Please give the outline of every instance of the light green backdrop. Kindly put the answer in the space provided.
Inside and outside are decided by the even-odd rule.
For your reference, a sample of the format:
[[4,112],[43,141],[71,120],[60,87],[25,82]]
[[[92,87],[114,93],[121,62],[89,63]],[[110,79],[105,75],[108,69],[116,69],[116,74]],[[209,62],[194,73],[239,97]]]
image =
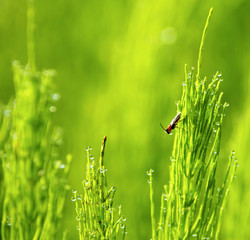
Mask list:
[[[61,97],[54,123],[64,128],[64,141],[62,156],[69,152],[74,156],[70,177],[72,187],[80,190],[85,173],[85,146],[92,145],[94,156],[98,157],[100,144],[103,136],[107,134],[108,140],[105,159],[111,185],[118,187],[116,205],[121,204],[127,220],[128,239],[149,239],[151,235],[149,196],[146,171],[154,168],[156,212],[159,206],[161,192],[164,184],[168,183],[168,166],[174,137],[165,135],[159,125],[160,121],[166,126],[176,112],[175,101],[180,98],[184,76],[184,64],[195,66],[203,27],[210,7],[214,6],[214,13],[208,31],[203,58],[202,73],[210,79],[217,70],[221,71],[224,77],[222,88],[224,95],[224,100],[230,103],[223,131],[221,159],[221,172],[231,148],[236,148],[236,155],[240,156],[240,168],[235,186],[230,194],[228,208],[224,215],[221,239],[236,239],[239,233],[246,234],[249,221],[249,206],[242,207],[248,202],[246,184],[250,178],[248,173],[249,167],[247,150],[249,143],[249,90],[250,76],[249,71],[250,49],[250,4],[249,0],[215,1],[184,0],[178,1],[120,0],[78,0],[54,1],[44,0],[35,2],[36,12],[36,51],[37,69],[54,68],[58,73],[55,82]],[[0,0],[0,98],[5,104],[14,93],[11,65],[13,60],[19,59],[24,65],[27,61],[26,46],[26,1]],[[74,205],[69,193],[64,220],[64,227],[68,227],[70,239],[77,239]]]

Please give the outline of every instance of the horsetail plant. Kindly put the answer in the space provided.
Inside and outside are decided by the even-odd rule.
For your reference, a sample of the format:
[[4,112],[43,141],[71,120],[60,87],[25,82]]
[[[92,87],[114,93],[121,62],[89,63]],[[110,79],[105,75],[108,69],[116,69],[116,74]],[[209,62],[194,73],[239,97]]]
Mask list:
[[60,128],[51,128],[51,115],[55,110],[54,101],[58,100],[58,94],[54,93],[51,88],[51,81],[54,74],[54,70],[47,70],[41,73],[32,74],[28,66],[22,67],[16,60],[13,65],[16,91],[16,96],[15,100],[11,101],[6,109],[2,109],[3,119],[0,129],[2,142],[1,143],[0,156],[2,167],[3,180],[1,189],[4,189],[3,209],[2,216],[1,233],[2,239],[61,239],[60,234],[58,232],[58,226],[65,200],[66,190],[70,188],[67,184],[67,178],[71,157],[68,156],[66,165],[59,159],[59,148],[62,142]]
[[185,68],[185,81],[183,85],[183,91],[181,99],[177,105],[177,112],[181,112],[181,119],[180,126],[175,132],[175,137],[173,150],[171,159],[169,184],[164,187],[164,192],[161,197],[160,217],[158,227],[156,227],[155,221],[153,195],[152,180],[152,170],[148,171],[150,187],[152,229],[152,240],[183,239],[218,239],[220,228],[222,215],[231,185],[235,176],[236,169],[238,165],[234,155],[234,151],[230,154],[227,170],[222,185],[219,186],[216,180],[219,153],[220,149],[221,129],[225,110],[228,105],[227,103],[222,104],[222,92],[219,91],[219,87],[222,80],[221,75],[217,72],[208,84],[206,78],[201,79],[200,74],[201,58],[204,45],[204,40],[210,18],[213,9],[211,9],[204,29],[199,52],[197,71],[192,68],[190,72]]
[[126,227],[125,223],[126,219],[121,215],[121,205],[117,209],[113,207],[114,199],[116,188],[114,187],[108,188],[107,181],[107,177],[103,159],[106,140],[106,137],[104,137],[101,148],[99,163],[96,163],[91,153],[91,149],[89,146],[86,150],[87,154],[86,173],[86,178],[83,182],[83,188],[84,192],[83,195],[77,193],[77,191],[73,190],[73,196],[71,200],[75,202],[76,210],[76,218],[78,222],[79,240],[89,239],[102,239],[100,240],[109,239],[125,239],[126,231]]
[[71,160],[71,155],[67,156],[67,165],[59,159],[59,148],[62,142],[60,128],[53,128],[51,122],[52,114],[56,111],[55,102],[59,99],[59,95],[54,91],[52,82],[55,70],[45,70],[42,72],[38,72],[35,67],[33,34],[34,16],[33,0],[28,0],[28,22],[27,26],[28,38],[28,63],[24,68],[18,61],[14,61],[13,65],[15,92],[15,98],[11,100],[7,106],[1,106],[0,119],[0,178],[1,190],[0,194],[1,234],[0,239],[5,240],[14,240],[21,239],[46,240],[65,239],[66,235],[60,231],[60,221],[67,191],[70,187],[67,183],[67,177]]

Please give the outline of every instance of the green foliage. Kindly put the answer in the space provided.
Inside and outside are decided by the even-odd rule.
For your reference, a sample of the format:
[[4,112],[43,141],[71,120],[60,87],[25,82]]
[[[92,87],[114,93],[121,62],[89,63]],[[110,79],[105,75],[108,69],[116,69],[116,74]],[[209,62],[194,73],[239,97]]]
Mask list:
[[1,106],[0,115],[0,182],[1,186],[0,195],[0,210],[1,230],[0,239],[4,240],[29,239],[37,240],[60,239],[65,238],[66,231],[61,231],[60,223],[62,216],[62,211],[65,203],[66,193],[69,188],[67,181],[71,159],[70,155],[67,156],[66,165],[59,158],[59,148],[62,143],[61,134],[61,129],[52,127],[51,120],[52,114],[56,111],[55,102],[59,99],[59,95],[54,91],[52,82],[55,74],[55,70],[45,70],[41,72],[36,71],[34,55],[34,15],[33,0],[28,0],[28,7],[27,16],[28,22],[27,26],[28,48],[28,64],[24,67],[20,65],[18,61],[14,61],[13,65],[15,92],[15,99],[10,101],[7,106]]
[[227,170],[222,185],[219,186],[216,181],[216,177],[219,159],[221,132],[225,109],[228,105],[227,103],[221,104],[222,93],[218,92],[221,81],[221,75],[217,72],[213,77],[210,83],[207,83],[206,78],[200,79],[200,64],[205,35],[212,10],[211,10],[204,31],[201,43],[198,62],[197,73],[192,69],[189,73],[185,67],[185,81],[183,84],[183,91],[181,99],[177,104],[177,111],[182,113],[182,121],[178,123],[179,127],[175,132],[175,140],[171,159],[169,184],[164,187],[164,192],[161,198],[160,220],[157,229],[155,225],[154,207],[152,187],[152,170],[149,171],[150,192],[151,204],[152,234],[152,239],[218,239],[220,228],[222,215],[231,185],[235,176],[236,169],[238,165],[233,152],[230,154]]
[[54,104],[58,99],[58,94],[53,91],[51,87],[54,70],[46,70],[41,73],[37,72],[34,75],[30,70],[28,65],[24,68],[16,60],[13,65],[16,94],[15,100],[10,101],[9,105],[1,109],[0,145],[1,173],[2,177],[1,188],[1,204],[2,208],[1,233],[2,239],[62,239],[62,235],[58,230],[66,195],[66,190],[69,188],[66,181],[69,170],[69,164],[72,158],[68,155],[66,166],[59,158],[58,149],[62,142],[60,128],[51,128],[51,116],[56,110]]
[[[73,191],[74,195],[72,199],[76,205],[76,211],[78,224],[79,236],[79,240],[90,239],[116,239],[120,237],[125,240],[126,231],[126,227],[125,223],[126,219],[121,215],[121,206],[117,209],[113,207],[116,188],[114,187],[108,188],[107,181],[107,176],[106,172],[107,170],[104,165],[103,159],[106,140],[106,136],[102,142],[100,157],[98,165],[91,154],[91,148],[89,147],[86,149],[87,153],[86,174],[86,178],[83,182],[83,188],[84,192],[83,195],[78,195],[76,191]],[[116,216],[119,218],[116,221]]]
[[[226,111],[227,116],[223,120],[220,160],[216,180],[220,183],[225,179],[221,167],[223,160],[227,161],[227,150],[234,148],[241,163],[237,173],[237,180],[233,185],[229,200],[231,209],[224,211],[220,239],[250,239],[249,224],[250,210],[248,184],[250,180],[248,151],[249,133],[249,87],[250,37],[249,24],[250,0],[232,1],[185,1],[149,1],[131,0],[87,1],[81,0],[59,1],[44,0],[35,2],[37,20],[35,25],[30,24],[29,29],[36,28],[36,69],[40,70],[50,66],[58,71],[58,76],[55,80],[62,99],[57,103],[58,113],[53,115],[53,120],[64,128],[64,143],[59,159],[63,159],[68,152],[72,152],[75,157],[70,172],[70,183],[80,189],[82,177],[82,157],[82,144],[87,143],[97,147],[99,136],[108,135],[113,149],[108,148],[105,153],[108,158],[109,180],[119,188],[115,198],[122,206],[127,219],[128,238],[135,240],[148,239],[151,233],[149,204],[145,172],[152,167],[157,174],[153,175],[154,179],[155,206],[157,220],[159,215],[161,186],[169,182],[168,166],[175,134],[171,136],[165,135],[159,127],[159,123],[171,119],[176,111],[175,101],[180,98],[182,89],[179,84],[183,81],[183,65],[194,66],[204,18],[211,4],[215,7],[206,44],[206,50],[203,56],[202,74],[210,80],[217,69],[221,71],[225,80],[220,88],[224,93],[223,98],[230,102],[230,111]],[[27,0],[9,0],[0,2],[0,98],[5,105],[14,94],[14,85],[12,79],[11,62],[16,58],[22,63],[27,63],[27,54],[32,60],[28,64],[34,68],[33,44],[26,48],[27,37],[34,39],[25,32],[26,26]],[[78,239],[78,233],[75,229],[75,217],[74,204],[70,201],[66,201],[66,212],[63,218],[64,224],[61,231],[68,227],[68,239]],[[4,190],[1,183],[0,192]],[[172,38],[176,41],[165,41]]]

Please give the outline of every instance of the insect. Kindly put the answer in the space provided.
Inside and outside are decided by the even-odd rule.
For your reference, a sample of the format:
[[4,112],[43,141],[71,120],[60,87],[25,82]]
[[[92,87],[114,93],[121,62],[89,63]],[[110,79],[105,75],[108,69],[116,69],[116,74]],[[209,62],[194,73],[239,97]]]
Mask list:
[[179,121],[181,116],[181,112],[179,112],[173,119],[166,129],[161,125],[163,124],[160,124],[164,131],[169,134],[171,133],[171,129],[172,131],[176,126]]

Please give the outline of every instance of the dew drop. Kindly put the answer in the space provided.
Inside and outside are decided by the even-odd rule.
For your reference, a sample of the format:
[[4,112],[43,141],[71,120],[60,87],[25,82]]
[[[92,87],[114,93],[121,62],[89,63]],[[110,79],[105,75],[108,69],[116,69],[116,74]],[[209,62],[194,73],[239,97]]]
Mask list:
[[150,176],[151,176],[154,171],[154,170],[151,169],[150,171],[147,171],[147,175]]
[[93,149],[89,146],[85,148],[85,152],[86,150],[87,152],[92,150]]
[[175,160],[171,155],[170,160],[172,162],[176,161]]
[[86,182],[85,183],[86,186],[89,185],[89,182],[88,181]]
[[12,112],[8,109],[3,112],[3,113],[6,117],[10,117],[11,113]]
[[65,164],[60,164],[59,167],[59,169],[65,169]]
[[8,215],[6,221],[7,226],[11,226],[11,219]]

